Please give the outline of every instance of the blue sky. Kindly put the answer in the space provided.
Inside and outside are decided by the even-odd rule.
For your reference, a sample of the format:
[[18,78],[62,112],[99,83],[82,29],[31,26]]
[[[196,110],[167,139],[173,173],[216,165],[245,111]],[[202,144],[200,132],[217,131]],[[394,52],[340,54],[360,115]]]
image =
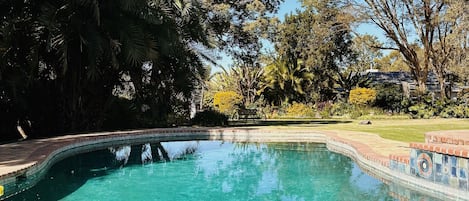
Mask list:
[[[285,0],[280,6],[280,8],[277,14],[276,14],[278,18],[282,21],[284,20],[284,16],[287,14],[294,13],[296,10],[301,8],[301,3],[296,0]],[[377,27],[375,25],[369,24],[363,24],[359,26],[358,25],[356,32],[360,34],[367,34],[376,36],[380,41],[384,43],[386,39],[383,32]],[[232,59],[225,54],[221,52],[219,53],[222,58],[219,62],[220,66],[221,65],[226,69],[228,69],[233,63]],[[267,42],[263,44],[264,46],[264,51],[269,48],[273,48],[273,45],[268,42]],[[217,67],[213,67],[212,69],[212,73],[216,72],[221,71],[221,69]]]

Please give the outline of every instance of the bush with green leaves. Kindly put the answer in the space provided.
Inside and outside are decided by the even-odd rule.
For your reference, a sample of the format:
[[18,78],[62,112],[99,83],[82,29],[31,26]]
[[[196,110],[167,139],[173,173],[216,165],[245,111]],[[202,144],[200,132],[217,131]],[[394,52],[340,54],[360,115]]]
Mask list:
[[398,113],[406,110],[409,106],[408,103],[410,102],[404,96],[403,91],[401,86],[399,85],[388,83],[383,83],[385,84],[380,84],[373,87],[375,88],[377,93],[376,95],[376,99],[373,106],[381,108],[386,111],[390,111],[394,113]]
[[460,100],[451,100],[447,99],[443,100],[436,99],[430,95],[425,95],[427,96],[423,96],[420,102],[416,103],[408,108],[409,112],[413,118],[424,118],[424,119],[440,117],[443,118],[469,118],[469,107],[464,101]]
[[350,104],[345,102],[337,102],[331,106],[331,111],[330,111],[332,116],[340,117],[349,118],[351,113],[352,113],[354,109],[353,105]]
[[427,119],[435,117],[437,114],[435,111],[435,109],[429,105],[428,105],[424,103],[420,103],[409,107],[408,109],[413,118],[420,118]]
[[227,126],[228,124],[228,116],[224,114],[217,111],[211,110],[207,110],[199,112],[198,112],[192,120],[192,124],[194,125],[205,126]]

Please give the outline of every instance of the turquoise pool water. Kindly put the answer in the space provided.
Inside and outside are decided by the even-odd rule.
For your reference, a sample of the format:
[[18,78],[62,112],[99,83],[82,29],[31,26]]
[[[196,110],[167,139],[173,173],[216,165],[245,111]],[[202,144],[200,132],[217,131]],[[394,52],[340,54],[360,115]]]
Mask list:
[[[178,201],[195,200],[199,201],[218,200],[226,201],[233,200],[271,200],[296,201],[317,200],[321,201],[334,200],[398,200],[397,193],[392,190],[401,188],[386,184],[364,173],[350,158],[328,151],[325,145],[308,143],[260,144],[247,144],[212,141],[190,142],[171,142],[120,148],[115,148],[77,155],[66,159],[54,165],[39,183],[34,187],[8,200],[117,200],[171,200]],[[404,188],[402,195],[407,195],[409,200],[433,200],[435,199]],[[147,149],[152,149],[151,156],[142,153],[150,153]],[[122,155],[128,155],[127,162]]]

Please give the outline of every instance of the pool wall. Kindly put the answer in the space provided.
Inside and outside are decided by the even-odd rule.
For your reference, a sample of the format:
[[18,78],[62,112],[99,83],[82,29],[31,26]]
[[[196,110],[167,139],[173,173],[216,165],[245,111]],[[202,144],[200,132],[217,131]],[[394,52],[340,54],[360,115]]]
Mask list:
[[[151,141],[209,140],[217,140],[237,142],[304,142],[325,143],[329,150],[345,155],[353,159],[364,171],[386,183],[400,185],[446,200],[469,200],[469,192],[446,185],[442,185],[423,178],[419,178],[406,172],[404,167],[403,172],[391,167],[394,162],[390,158],[376,153],[368,146],[359,142],[342,138],[334,132],[302,130],[245,129],[216,129],[194,128],[178,128],[176,129],[156,129],[133,131],[112,132],[60,137],[48,140],[54,143],[37,149],[29,159],[33,162],[19,169],[0,176],[0,185],[5,186],[5,193],[0,199],[4,199],[11,195],[24,191],[36,183],[53,164],[69,156],[118,145],[141,144]],[[401,192],[394,192],[398,196],[406,196]]]
[[409,158],[408,160],[402,159],[405,157],[395,157],[391,158],[390,168],[395,171],[434,183],[462,191],[467,192],[469,191],[469,182],[468,178],[469,168],[469,136],[459,131],[448,131],[444,132],[430,132],[425,135],[425,143],[412,143],[409,145],[411,149]]

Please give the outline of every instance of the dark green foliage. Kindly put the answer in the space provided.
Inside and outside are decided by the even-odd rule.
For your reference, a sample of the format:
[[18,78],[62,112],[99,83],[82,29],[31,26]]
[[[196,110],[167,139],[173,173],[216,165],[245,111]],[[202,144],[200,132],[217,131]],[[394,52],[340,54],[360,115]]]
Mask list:
[[[233,39],[232,32],[227,33],[231,23],[236,23],[241,27],[245,25],[234,19],[246,21],[252,20],[259,11],[248,11],[252,15],[241,17],[248,12],[246,4],[230,3],[232,14],[218,21],[216,17],[224,13],[208,9],[226,1],[213,1],[206,5],[196,0],[189,4],[185,1],[111,0],[49,0],[27,1],[1,0],[0,5],[0,107],[0,140],[17,138],[16,124],[19,123],[31,138],[68,133],[84,132],[94,130],[162,126],[180,123],[187,120],[189,105],[194,88],[200,84],[200,75],[204,74],[203,59],[211,60],[205,53],[217,42],[222,43],[224,39]],[[262,17],[275,10],[281,0],[262,0],[269,7],[262,12]],[[245,43],[251,35],[239,35],[230,44],[238,43],[238,47],[249,48]],[[131,86],[132,90],[116,92],[116,87]],[[124,97],[129,100],[118,99]]]
[[136,116],[139,114],[138,109],[134,106],[130,100],[119,98],[114,98],[108,106],[108,110],[105,117],[103,124],[103,129],[107,130],[118,129],[126,129],[135,128],[139,126],[139,120]]
[[[346,76],[340,73],[355,59],[355,55],[351,47],[352,43],[352,37],[348,28],[350,21],[344,20],[346,15],[342,10],[336,1],[323,1],[319,2],[303,2],[304,6],[304,10],[297,10],[296,13],[285,16],[285,21],[279,27],[279,31],[275,39],[275,47],[279,57],[273,62],[275,65],[268,66],[269,72],[276,72],[267,74],[267,87],[264,91],[264,95],[266,99],[275,104],[286,100],[290,103],[294,101],[298,102],[309,103],[319,102],[331,100],[336,96],[332,93],[340,74],[342,79],[340,83],[345,83]],[[281,97],[284,93],[288,97]]]
[[207,110],[200,112],[196,113],[195,117],[191,120],[193,125],[206,126],[227,126],[228,124],[228,118],[229,117],[224,114],[217,111],[211,110]]
[[386,111],[389,111],[393,113],[398,113],[406,111],[408,107],[408,102],[404,96],[402,88],[400,85],[397,85],[388,83],[384,83],[384,84],[375,85],[373,88],[377,91],[377,94],[376,99],[374,103],[374,106],[378,107]]

